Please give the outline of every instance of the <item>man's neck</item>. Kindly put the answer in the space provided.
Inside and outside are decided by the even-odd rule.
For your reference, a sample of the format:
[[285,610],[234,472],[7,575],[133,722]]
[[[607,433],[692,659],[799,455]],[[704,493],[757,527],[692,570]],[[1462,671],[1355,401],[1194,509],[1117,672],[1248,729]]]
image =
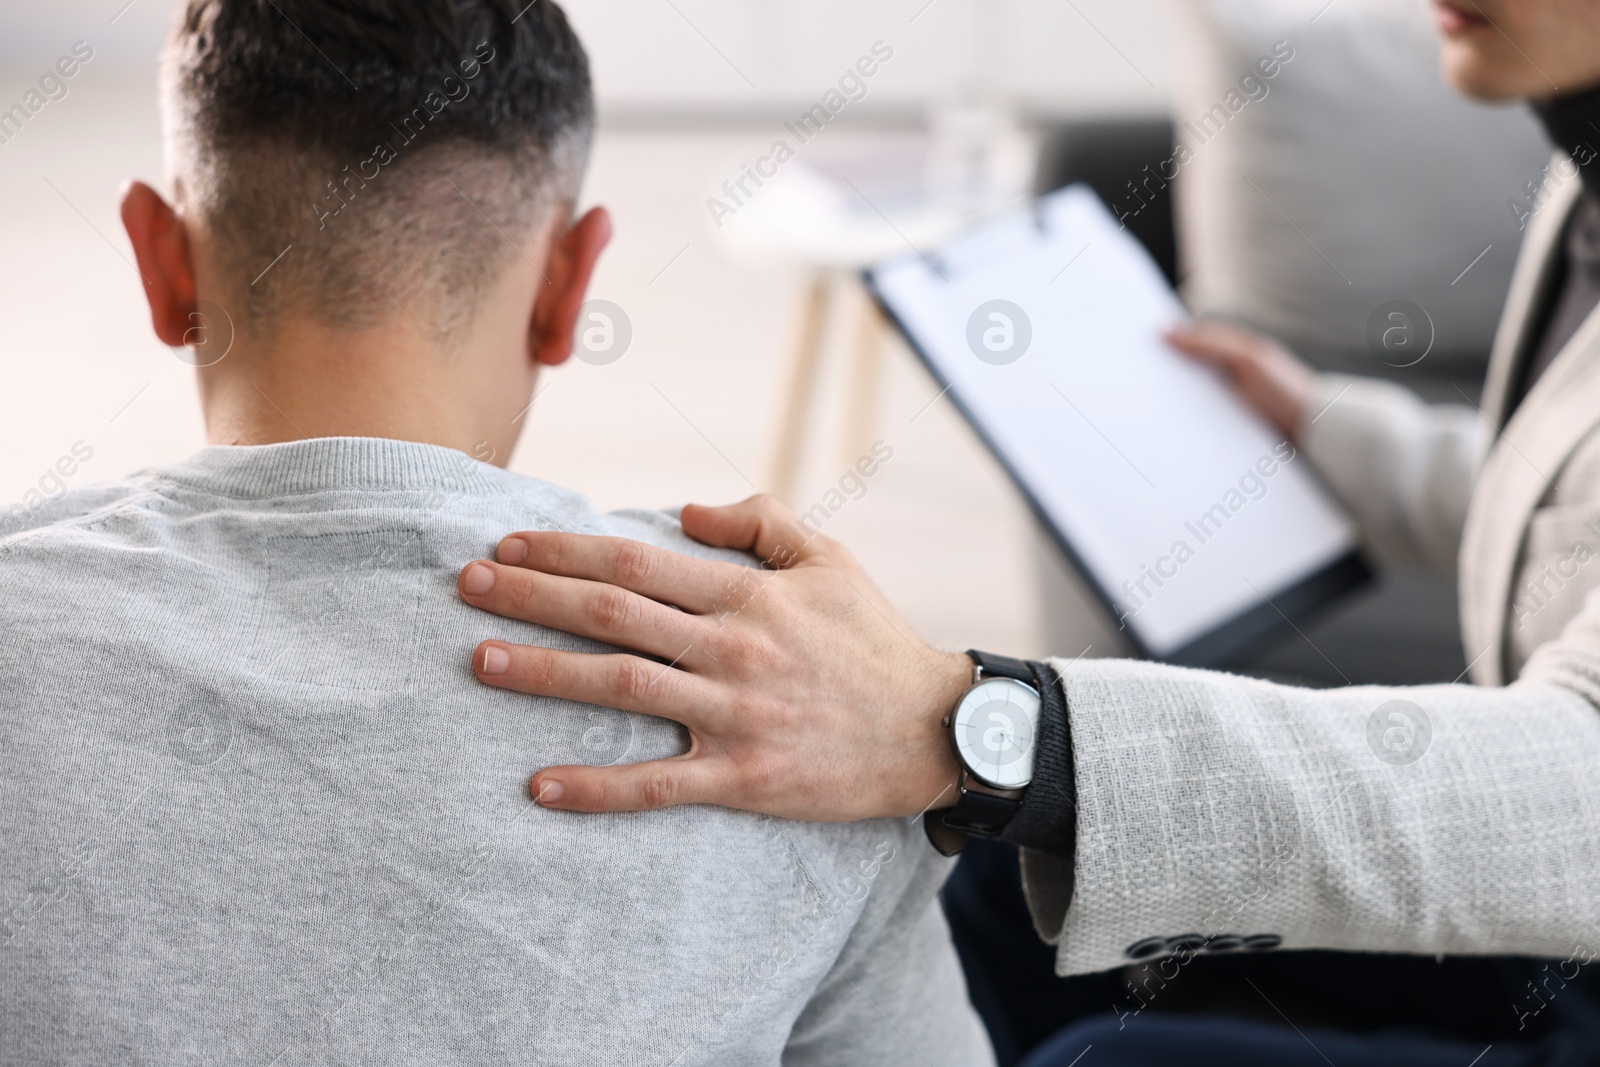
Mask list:
[[531,363],[517,381],[489,382],[495,370],[472,355],[483,350],[471,343],[446,351],[413,328],[394,326],[347,334],[290,322],[276,328],[269,343],[251,345],[241,339],[223,361],[200,372],[200,390],[210,444],[257,445],[333,436],[379,437],[451,447],[502,466],[508,460],[518,427],[510,421],[522,404],[513,404],[518,387],[531,392],[534,377]]

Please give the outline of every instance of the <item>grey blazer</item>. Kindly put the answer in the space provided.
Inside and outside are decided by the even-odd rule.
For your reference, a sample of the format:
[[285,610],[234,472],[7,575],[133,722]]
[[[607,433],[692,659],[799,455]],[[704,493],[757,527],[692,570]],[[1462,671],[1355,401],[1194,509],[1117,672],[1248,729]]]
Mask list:
[[1421,953],[1529,954],[1585,963],[1600,954],[1600,598],[1589,597],[1600,579],[1600,313],[1589,318],[1509,420],[1509,398],[1530,347],[1531,323],[1558,261],[1563,225],[1581,190],[1576,176],[1555,188],[1531,222],[1493,351],[1484,406],[1428,407],[1396,385],[1330,376],[1320,380],[1301,435],[1305,453],[1357,517],[1374,556],[1458,570],[1470,684],[1308,691],[1235,676],[1119,660],[1056,661],[1065,679],[1075,752],[1078,812],[1077,864],[1032,851],[1024,854],[1025,885],[1039,932],[1057,946],[1062,974],[1102,970],[1142,958],[1154,961],[1145,982],[1174,982],[1192,954],[1275,947]]

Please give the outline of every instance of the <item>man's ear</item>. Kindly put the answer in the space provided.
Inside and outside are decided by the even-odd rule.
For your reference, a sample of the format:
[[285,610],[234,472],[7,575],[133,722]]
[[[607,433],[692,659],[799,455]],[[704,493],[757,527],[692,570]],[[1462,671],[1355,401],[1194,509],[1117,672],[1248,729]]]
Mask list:
[[151,312],[155,333],[162,342],[172,347],[182,347],[197,304],[196,279],[187,226],[171,206],[150,186],[142,182],[131,182],[124,191],[121,207],[121,217],[133,247]]
[[548,282],[540,285],[530,325],[529,347],[531,356],[539,363],[552,366],[562,363],[571,355],[573,337],[596,262],[611,238],[611,222],[605,209],[597,206],[555,238],[544,271]]

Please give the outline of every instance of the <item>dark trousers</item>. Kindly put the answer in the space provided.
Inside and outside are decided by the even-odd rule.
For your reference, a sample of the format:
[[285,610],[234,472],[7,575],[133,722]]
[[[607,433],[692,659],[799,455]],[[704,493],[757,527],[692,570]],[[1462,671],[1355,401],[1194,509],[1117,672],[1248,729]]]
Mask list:
[[1299,1030],[1287,1025],[1217,1016],[1152,1015],[1125,1023],[1114,1016],[1089,1020],[1066,1028],[1037,1048],[1023,1062],[1023,1067],[1070,1067],[1081,1058],[1100,1067],[1254,1067],[1316,1067],[1356,1065],[1363,1067],[1589,1067],[1600,1062],[1600,1031],[1585,1023],[1562,1028],[1534,1044],[1507,1042],[1481,1044],[1422,1034],[1402,1032],[1355,1034],[1317,1029]]
[[[944,889],[943,902],[974,1004],[987,1025],[1001,1067],[1013,1067],[1037,1049],[1027,1067],[1065,1067],[1092,1042],[1096,1064],[1141,1064],[1183,1042],[1184,1063],[1228,1062],[1235,1065],[1295,1063],[1303,1050],[1315,1064],[1384,1063],[1385,1043],[1394,1050],[1392,1062],[1429,1064],[1423,1051],[1433,1042],[1452,1063],[1464,1067],[1490,1045],[1477,1067],[1531,1064],[1565,1067],[1600,1063],[1600,978],[1567,962],[1473,957],[1443,960],[1395,955],[1307,952],[1194,958],[1168,983],[1130,969],[1067,979],[1054,975],[1054,949],[1038,940],[1022,898],[1017,851],[1001,843],[972,841]],[[1116,1049],[1126,1059],[1101,1059],[1103,1049]]]

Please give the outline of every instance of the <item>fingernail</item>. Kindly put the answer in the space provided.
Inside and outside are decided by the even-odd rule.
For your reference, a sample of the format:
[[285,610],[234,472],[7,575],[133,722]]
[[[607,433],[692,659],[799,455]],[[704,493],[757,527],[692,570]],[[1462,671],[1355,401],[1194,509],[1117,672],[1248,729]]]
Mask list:
[[536,804],[545,805],[557,802],[563,797],[564,789],[560,782],[551,780],[542,780],[537,783],[534,793]]
[[501,563],[514,566],[522,564],[527,557],[528,551],[527,543],[523,539],[512,537],[502,541],[498,547],[497,554],[497,560]]
[[467,567],[462,577],[461,587],[467,595],[480,596],[485,595],[493,588],[495,581],[493,569],[481,563],[475,562]]
[[484,648],[482,655],[481,668],[482,673],[486,675],[497,675],[505,673],[509,666],[510,655],[503,647],[491,645]]

